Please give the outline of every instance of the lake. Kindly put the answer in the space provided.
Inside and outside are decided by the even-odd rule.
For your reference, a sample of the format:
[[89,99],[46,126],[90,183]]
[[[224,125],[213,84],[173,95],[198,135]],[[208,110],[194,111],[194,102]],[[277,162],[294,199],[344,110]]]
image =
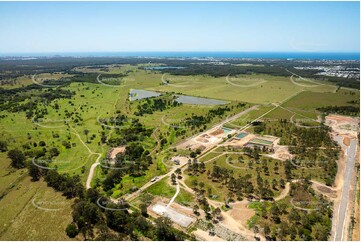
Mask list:
[[[221,105],[229,103],[228,101],[214,99],[197,97],[184,95],[174,95],[176,96],[176,100],[180,103],[194,105]],[[157,92],[138,89],[131,89],[129,95],[130,101],[133,101],[146,98],[160,96],[162,93]]]
[[132,101],[147,98],[152,97],[156,97],[161,95],[161,93],[150,91],[143,90],[137,89],[131,89],[130,92],[129,97],[130,101]]
[[181,103],[185,104],[198,105],[221,105],[229,103],[228,101],[219,100],[215,99],[203,98],[191,96],[181,95],[175,95],[177,96],[176,100]]

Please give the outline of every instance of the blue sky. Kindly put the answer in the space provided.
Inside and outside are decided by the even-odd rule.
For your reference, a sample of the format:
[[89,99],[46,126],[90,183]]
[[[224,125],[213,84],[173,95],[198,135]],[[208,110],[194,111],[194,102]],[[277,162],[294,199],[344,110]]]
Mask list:
[[360,52],[360,9],[359,2],[155,2],[16,2],[0,2],[0,53],[37,52],[133,51],[210,51],[313,52]]

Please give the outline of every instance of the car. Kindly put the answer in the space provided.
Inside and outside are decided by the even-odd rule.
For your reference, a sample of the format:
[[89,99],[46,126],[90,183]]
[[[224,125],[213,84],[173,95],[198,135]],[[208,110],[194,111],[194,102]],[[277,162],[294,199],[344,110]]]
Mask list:
[[155,182],[158,178],[159,177],[155,177],[151,179],[151,182]]

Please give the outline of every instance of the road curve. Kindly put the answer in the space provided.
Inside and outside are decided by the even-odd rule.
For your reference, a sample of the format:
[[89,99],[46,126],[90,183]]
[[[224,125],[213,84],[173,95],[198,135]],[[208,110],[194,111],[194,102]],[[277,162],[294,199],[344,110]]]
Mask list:
[[100,164],[99,161],[100,157],[101,159],[101,154],[99,154],[97,159],[95,163],[93,163],[91,167],[87,178],[86,185],[86,189],[90,189],[91,187],[91,182],[93,178],[95,171],[96,167]]

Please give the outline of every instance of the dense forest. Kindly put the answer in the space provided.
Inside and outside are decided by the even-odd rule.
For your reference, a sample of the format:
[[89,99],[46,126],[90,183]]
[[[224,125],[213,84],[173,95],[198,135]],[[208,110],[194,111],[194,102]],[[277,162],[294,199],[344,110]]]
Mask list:
[[323,107],[316,109],[326,114],[327,115],[331,113],[336,114],[344,115],[349,116],[359,116],[360,109],[359,107],[351,106],[325,106],[327,107]]

